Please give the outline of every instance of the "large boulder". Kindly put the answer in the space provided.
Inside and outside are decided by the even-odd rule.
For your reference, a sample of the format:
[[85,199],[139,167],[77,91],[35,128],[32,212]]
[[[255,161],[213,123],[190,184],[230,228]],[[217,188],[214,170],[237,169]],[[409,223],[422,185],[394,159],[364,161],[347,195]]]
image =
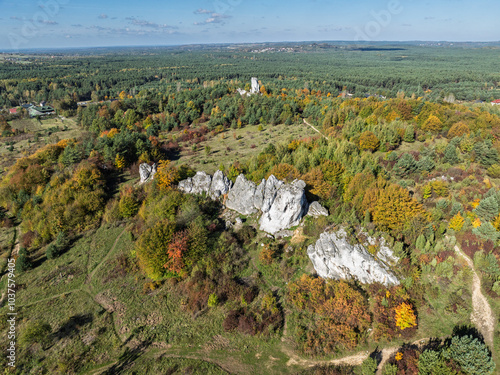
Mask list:
[[260,229],[268,233],[273,234],[292,227],[298,225],[300,221],[307,211],[308,205],[305,193],[305,189],[306,185],[304,181],[300,180],[296,180],[290,184],[283,184],[278,190],[269,210],[262,215],[260,221]]
[[150,165],[146,163],[142,163],[139,167],[140,180],[140,184],[142,184],[150,181],[153,180],[156,173],[156,163],[151,166]]
[[232,186],[232,182],[222,173],[223,172],[219,170],[215,172],[212,178],[211,184],[209,190],[209,194],[212,199],[217,199],[222,195],[227,194]]
[[376,261],[373,257],[363,246],[358,244],[352,245],[349,243],[347,233],[343,230],[336,232],[326,232],[321,234],[316,244],[308,247],[308,254],[318,275],[324,278],[341,279],[356,279],[363,283],[371,283],[378,282],[388,286],[400,284],[398,278],[383,264]]
[[254,198],[256,190],[256,185],[253,181],[248,181],[244,175],[240,174],[237,178],[234,185],[229,192],[225,203],[226,207],[244,215],[248,215],[256,213],[257,211],[254,205]]

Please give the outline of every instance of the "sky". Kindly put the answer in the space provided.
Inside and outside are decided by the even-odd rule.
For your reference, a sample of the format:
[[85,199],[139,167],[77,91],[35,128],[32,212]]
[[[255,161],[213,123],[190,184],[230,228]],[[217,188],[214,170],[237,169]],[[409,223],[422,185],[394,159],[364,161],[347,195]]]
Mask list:
[[111,0],[0,0],[0,51],[29,48],[48,48],[194,44],[203,43],[251,43],[255,42],[359,40],[374,41],[500,41],[500,24],[497,19],[500,12],[500,1],[496,0],[384,0],[265,0],[142,0],[138,2]]

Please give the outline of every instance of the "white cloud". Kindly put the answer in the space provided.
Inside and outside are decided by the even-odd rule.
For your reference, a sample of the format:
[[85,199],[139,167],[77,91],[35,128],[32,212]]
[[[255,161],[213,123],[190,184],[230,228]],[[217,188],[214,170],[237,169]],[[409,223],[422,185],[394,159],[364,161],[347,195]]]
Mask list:
[[103,13],[104,14],[101,14],[97,17],[100,19],[107,19],[108,17],[108,15]]
[[159,29],[175,29],[176,27],[165,24],[160,24],[153,22],[145,20],[137,19],[134,17],[127,17],[126,20],[131,24],[135,26],[144,27],[142,28]]
[[213,11],[205,9],[200,8],[195,11],[194,10],[194,14],[209,14],[214,13]]
[[209,17],[207,18],[202,22],[194,22],[194,25],[218,24],[219,24],[223,23],[225,19],[232,17],[227,15],[213,12],[214,11],[209,11],[205,9],[199,9],[193,13],[197,14],[201,14],[202,15],[209,14]]

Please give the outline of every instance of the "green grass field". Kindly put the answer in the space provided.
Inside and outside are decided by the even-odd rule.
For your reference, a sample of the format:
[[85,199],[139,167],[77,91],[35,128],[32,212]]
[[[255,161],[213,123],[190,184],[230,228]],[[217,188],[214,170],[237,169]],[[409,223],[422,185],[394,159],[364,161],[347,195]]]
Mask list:
[[9,122],[12,128],[23,131],[25,133],[12,137],[2,138],[0,145],[0,174],[18,159],[32,154],[38,149],[48,144],[55,143],[64,139],[70,139],[78,137],[82,132],[73,118],[62,119],[57,117],[38,120],[36,119],[20,119]]
[[[230,129],[214,136],[206,135],[207,140],[198,144],[196,151],[186,142],[179,144],[182,148],[178,160],[174,160],[174,165],[179,166],[183,164],[187,165],[197,171],[202,170],[208,173],[212,173],[216,171],[222,163],[227,169],[235,160],[243,163],[260,152],[270,143],[277,144],[294,139],[300,139],[319,136],[320,135],[308,126],[302,123],[297,124],[287,125],[282,124],[274,126],[268,125],[264,126],[262,131],[259,131],[259,126],[248,126],[238,129]],[[165,139],[176,139],[180,133],[167,133]],[[209,150],[205,150],[208,146]]]

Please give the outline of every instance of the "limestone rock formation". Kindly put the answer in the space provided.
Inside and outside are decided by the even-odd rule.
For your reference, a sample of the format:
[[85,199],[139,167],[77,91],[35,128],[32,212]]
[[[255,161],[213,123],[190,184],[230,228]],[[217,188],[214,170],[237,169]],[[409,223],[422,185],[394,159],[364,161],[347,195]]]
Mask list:
[[299,224],[301,219],[306,214],[308,204],[305,194],[305,189],[306,185],[304,181],[300,180],[296,180],[290,184],[284,184],[277,190],[276,195],[270,207],[269,211],[264,212],[259,222],[260,224],[260,229],[270,234],[274,234],[284,229],[287,229]]
[[251,80],[251,91],[249,91],[253,94],[256,94],[260,92],[260,86],[256,77],[252,77]]
[[343,229],[337,232],[326,232],[321,234],[316,244],[308,247],[308,255],[311,260],[318,275],[325,278],[340,279],[357,279],[363,283],[370,283],[379,282],[387,286],[400,284],[398,278],[383,264],[375,260],[371,254],[360,244],[350,245],[346,232]]
[[290,184],[286,184],[272,175],[267,180],[263,179],[257,187],[254,182],[247,180],[243,174],[238,176],[234,185],[221,171],[217,171],[212,178],[204,172],[199,172],[193,177],[179,182],[178,188],[185,193],[197,194],[205,192],[213,199],[218,199],[221,195],[228,194],[225,203],[226,207],[243,215],[251,215],[261,210],[260,229],[274,235],[290,235],[282,231],[298,224],[307,211],[308,205],[305,193],[305,182],[297,180]]
[[242,173],[237,178],[234,185],[229,192],[225,203],[227,208],[231,209],[240,213],[244,215],[249,215],[257,212],[257,211],[254,205],[254,197],[256,189],[256,185],[252,181],[248,181]]
[[217,199],[222,195],[227,194],[232,186],[232,182],[225,176],[222,171],[219,170],[215,172],[212,178],[210,188],[208,193],[213,199]]
[[393,251],[386,243],[385,239],[382,237],[378,239],[370,236],[365,232],[361,231],[358,235],[358,237],[366,238],[367,245],[375,246],[379,249],[376,254],[376,257],[385,263],[391,266],[395,266],[398,263],[399,259],[397,256],[395,256]]
[[179,182],[178,189],[185,193],[196,194],[207,193],[212,199],[216,199],[223,195],[228,193],[233,183],[220,171],[218,171],[212,176],[200,171],[193,177]]
[[185,193],[196,194],[200,194],[204,192],[206,193],[209,191],[212,181],[211,176],[202,171],[198,171],[195,176],[179,182],[178,188]]
[[254,200],[254,206],[263,212],[267,212],[270,210],[271,206],[275,199],[278,191],[285,182],[279,180],[273,175],[271,175],[266,182],[264,178],[257,188],[255,193]]
[[312,216],[316,218],[320,216],[327,216],[329,215],[328,210],[319,204],[319,202],[315,201],[310,204],[308,210],[307,215]]
[[153,180],[156,173],[156,164],[153,164],[153,167],[146,163],[143,163],[139,165],[140,182],[138,183],[142,184]]

